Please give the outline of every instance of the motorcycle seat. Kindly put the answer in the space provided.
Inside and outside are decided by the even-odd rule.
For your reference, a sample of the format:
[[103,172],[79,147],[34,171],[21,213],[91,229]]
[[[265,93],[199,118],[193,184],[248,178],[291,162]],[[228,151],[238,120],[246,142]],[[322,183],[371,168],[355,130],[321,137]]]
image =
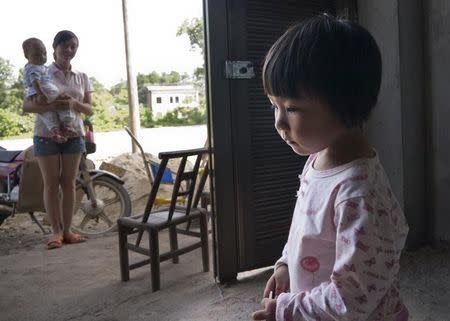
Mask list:
[[15,160],[16,158],[22,151],[16,151],[4,150],[0,150],[0,162],[9,163]]

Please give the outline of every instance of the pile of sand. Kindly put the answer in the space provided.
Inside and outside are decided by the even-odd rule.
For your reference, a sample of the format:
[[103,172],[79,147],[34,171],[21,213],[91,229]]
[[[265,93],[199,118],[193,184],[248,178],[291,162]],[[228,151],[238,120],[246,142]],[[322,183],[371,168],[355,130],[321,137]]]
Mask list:
[[[125,181],[124,186],[130,196],[134,213],[139,214],[143,212],[151,189],[150,181],[144,166],[144,162],[140,153],[136,153],[132,154],[128,153],[124,153],[108,161],[107,162],[125,169],[125,174],[121,178]],[[170,198],[172,191],[172,186],[167,184],[161,184],[158,196],[165,198]],[[173,171],[175,171],[177,167],[177,162],[169,162],[168,167]],[[147,159],[159,163],[159,159],[150,154],[146,154]]]
[[[136,153],[132,154],[128,153],[124,153],[106,161],[125,170],[125,174],[121,178],[125,181],[124,186],[130,196],[133,207],[133,212],[139,214],[143,212],[152,186],[146,171],[144,161],[140,153]],[[170,200],[172,192],[173,185],[161,183],[157,197]],[[178,169],[181,159],[170,159],[167,166],[173,174],[173,178],[175,178],[175,174]],[[161,160],[152,154],[146,153],[145,155],[147,160],[156,163],[160,163]],[[192,169],[193,165],[188,158],[186,166],[187,170]],[[209,183],[207,180],[204,190],[209,189]],[[95,163],[101,163],[98,159]]]

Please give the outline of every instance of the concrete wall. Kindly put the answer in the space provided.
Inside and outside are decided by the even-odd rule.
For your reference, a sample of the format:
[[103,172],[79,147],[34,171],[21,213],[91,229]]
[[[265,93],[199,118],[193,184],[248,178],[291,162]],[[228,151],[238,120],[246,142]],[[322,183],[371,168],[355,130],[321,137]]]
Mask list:
[[409,247],[417,247],[425,242],[428,231],[425,206],[425,125],[423,107],[424,78],[423,65],[422,5],[420,0],[380,0],[376,1],[358,0],[358,21],[371,32],[379,45],[383,61],[383,72],[381,89],[378,104],[367,127],[367,135],[375,147],[390,179],[392,187],[399,201],[403,205],[410,227],[408,242]]
[[358,2],[358,15],[359,23],[368,29],[374,37],[382,53],[383,69],[381,89],[379,98],[379,102],[372,114],[371,119],[367,127],[367,133],[371,141],[375,146],[378,151],[381,160],[391,180],[392,187],[401,204],[403,201],[403,164],[402,141],[401,132],[402,128],[401,105],[400,82],[400,57],[398,40],[399,34],[397,1],[388,0],[372,1],[363,0]]
[[430,179],[430,185],[432,208],[432,228],[435,241],[450,241],[450,136],[449,132],[450,122],[450,0],[426,0],[424,5],[426,20],[426,50],[427,72],[429,79],[427,90],[428,103],[426,107],[429,123],[429,130],[431,137],[428,152],[430,158],[428,172]]

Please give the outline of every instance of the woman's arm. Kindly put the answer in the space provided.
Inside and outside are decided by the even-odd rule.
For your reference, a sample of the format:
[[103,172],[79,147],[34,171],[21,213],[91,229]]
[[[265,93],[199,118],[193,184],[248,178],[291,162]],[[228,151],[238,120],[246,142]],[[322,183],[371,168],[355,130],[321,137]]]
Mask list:
[[92,101],[91,92],[86,92],[84,96],[84,98],[83,102],[81,102],[73,98],[70,99],[70,107],[75,110],[81,113],[83,113],[89,116],[93,114],[92,107]]
[[38,96],[31,96],[33,97],[28,97],[24,99],[23,106],[23,111],[25,112],[36,113],[42,113],[46,112],[55,111],[57,107],[62,106],[66,106],[67,109],[68,107],[68,102],[70,102],[66,99],[59,99],[47,104],[43,103],[39,98],[38,100]]

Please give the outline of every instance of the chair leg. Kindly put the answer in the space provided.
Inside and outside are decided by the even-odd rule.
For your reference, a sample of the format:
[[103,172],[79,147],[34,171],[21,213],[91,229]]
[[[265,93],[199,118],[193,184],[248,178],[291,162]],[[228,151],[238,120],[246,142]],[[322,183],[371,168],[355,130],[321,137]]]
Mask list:
[[205,214],[200,216],[200,229],[202,249],[202,253],[203,271],[208,273],[209,269],[209,256],[208,235],[207,216],[206,212]]
[[191,221],[192,220],[188,220],[186,224],[186,231],[190,231]]
[[159,246],[158,233],[159,231],[155,229],[151,229],[149,232],[149,242],[151,266],[151,272],[152,290],[157,292],[160,288],[160,265]]
[[119,241],[119,256],[120,260],[121,280],[124,281],[128,281],[129,279],[129,258],[127,245],[128,241],[126,230],[119,225],[118,231]]
[[[170,244],[171,252],[178,250],[178,244],[177,235],[176,226],[170,226],[169,229]],[[179,263],[179,256],[177,255],[172,257],[172,262],[176,264],[177,263]]]

